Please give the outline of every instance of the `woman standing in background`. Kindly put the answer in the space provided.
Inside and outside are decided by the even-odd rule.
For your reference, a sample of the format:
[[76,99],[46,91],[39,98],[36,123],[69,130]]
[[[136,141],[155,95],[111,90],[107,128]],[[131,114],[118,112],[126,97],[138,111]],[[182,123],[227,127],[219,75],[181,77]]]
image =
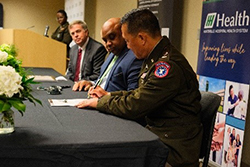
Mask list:
[[67,13],[63,10],[59,10],[58,12],[57,10],[56,18],[58,22],[60,25],[53,33],[51,37],[52,38],[56,40],[64,43],[67,44],[67,56],[68,58],[69,44],[71,43],[72,39],[69,32],[68,27],[69,24],[67,20]]

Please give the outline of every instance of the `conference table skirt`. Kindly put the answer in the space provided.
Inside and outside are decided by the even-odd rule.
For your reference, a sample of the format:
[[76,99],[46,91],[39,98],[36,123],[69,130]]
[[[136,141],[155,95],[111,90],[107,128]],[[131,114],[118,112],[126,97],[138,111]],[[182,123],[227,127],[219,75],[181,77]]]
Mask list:
[[[72,81],[44,81],[39,84],[33,86],[33,95],[42,101],[43,105],[36,105],[26,102],[26,111],[22,117],[20,113],[15,112],[15,132],[7,135],[0,135],[0,166],[11,167],[103,167],[164,167],[168,153],[168,148],[160,141],[158,137],[140,125],[135,122],[110,115],[104,114],[92,109],[79,109],[75,107],[51,107],[47,99],[64,99],[87,98],[86,92],[74,92],[69,88],[63,89],[61,95],[49,95],[45,90],[37,90],[37,86],[48,87],[54,85],[60,86],[73,85]],[[56,77],[61,74],[49,68],[35,68],[31,70],[37,75],[52,75]]]

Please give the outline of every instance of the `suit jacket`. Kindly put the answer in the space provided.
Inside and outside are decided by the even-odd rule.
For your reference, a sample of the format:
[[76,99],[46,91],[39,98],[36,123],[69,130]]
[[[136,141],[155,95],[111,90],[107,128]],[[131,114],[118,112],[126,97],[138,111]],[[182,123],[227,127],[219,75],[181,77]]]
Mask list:
[[[129,90],[134,89],[138,87],[138,76],[141,68],[142,62],[144,60],[137,60],[133,52],[126,47],[124,49],[119,56],[112,68],[106,81],[106,83],[104,89],[109,92],[113,91],[124,90]],[[98,77],[101,77],[112,60],[115,54],[111,53],[108,57],[104,63],[101,68],[100,76]]]
[[[100,69],[102,64],[103,64],[107,52],[104,46],[100,43],[91,38],[89,38],[89,41],[86,47],[84,56],[82,64],[81,77],[82,80],[91,80],[93,81],[97,79],[100,73]],[[75,45],[71,47],[70,52],[70,60],[68,64],[68,68],[66,73],[66,77],[69,79],[74,81],[75,73],[76,69],[76,65],[78,54],[78,45]]]

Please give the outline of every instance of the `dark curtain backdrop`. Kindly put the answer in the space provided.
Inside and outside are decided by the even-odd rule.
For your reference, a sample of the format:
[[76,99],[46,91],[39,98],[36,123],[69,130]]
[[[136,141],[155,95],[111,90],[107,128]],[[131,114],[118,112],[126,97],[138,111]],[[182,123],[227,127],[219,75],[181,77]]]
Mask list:
[[161,29],[162,28],[169,28],[169,38],[174,46],[178,49],[180,49],[181,43],[182,20],[183,18],[182,13],[183,15],[183,6],[184,0],[138,0],[138,8],[146,8],[150,10],[155,14],[159,21]]

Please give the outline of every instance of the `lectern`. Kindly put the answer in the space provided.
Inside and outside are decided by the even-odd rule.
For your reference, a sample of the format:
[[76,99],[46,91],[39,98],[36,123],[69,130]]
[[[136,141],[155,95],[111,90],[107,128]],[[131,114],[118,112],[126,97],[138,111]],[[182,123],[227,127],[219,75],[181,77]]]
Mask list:
[[17,49],[19,55],[16,57],[22,61],[22,66],[25,67],[47,67],[55,69],[57,71],[63,75],[65,74],[66,70],[66,44],[57,41],[34,32],[29,30],[17,29],[4,29],[0,30],[0,44],[6,43],[7,44],[14,44]]

